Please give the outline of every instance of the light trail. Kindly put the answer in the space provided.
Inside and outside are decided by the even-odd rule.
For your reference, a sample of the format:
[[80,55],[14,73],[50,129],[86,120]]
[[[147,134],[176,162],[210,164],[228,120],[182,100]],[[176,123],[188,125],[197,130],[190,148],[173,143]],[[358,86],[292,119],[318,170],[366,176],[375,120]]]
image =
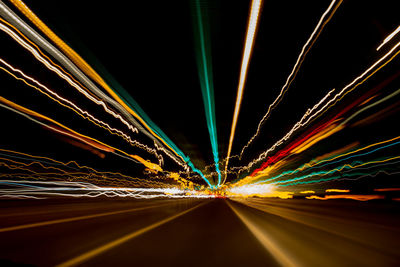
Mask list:
[[387,43],[396,35],[400,32],[400,26],[398,26],[396,30],[391,33],[390,35],[386,37],[382,43],[378,46],[376,50],[378,51],[381,48]]
[[[353,154],[360,151],[365,150],[374,146],[376,146],[385,142],[392,141],[391,139],[386,141],[382,142],[371,145],[358,150],[335,157],[329,160],[324,160],[316,163],[312,165],[308,164],[305,164],[301,167],[295,170],[291,171],[287,171],[280,174],[276,176],[257,182],[257,184],[268,182],[269,183],[277,179],[290,175],[296,174],[303,171],[312,169],[316,168],[316,166],[320,167],[324,167],[330,164],[336,164],[341,162],[355,157],[359,157],[371,154],[383,149],[400,144],[400,142],[395,142],[391,144],[380,147],[365,153],[357,154],[351,156],[345,157],[350,154]],[[325,172],[324,170],[320,172],[314,172],[306,177],[314,176],[319,175],[325,175],[331,173],[332,171]],[[345,164],[342,168],[352,168],[351,165]],[[319,165],[324,162],[328,162],[327,164]],[[364,164],[357,167],[357,168],[366,165]],[[256,179],[261,177],[258,176],[253,178]],[[339,160],[334,160],[338,158],[343,158]],[[338,171],[335,168],[334,171]],[[387,161],[382,161],[385,162]]]
[[[82,95],[107,113],[117,120],[118,126],[114,126],[115,121],[100,120],[78,103],[74,103],[25,73],[0,58],[0,68],[13,77],[31,87],[98,126],[157,157],[158,165],[139,155],[134,155],[77,132],[44,115],[0,97],[0,106],[21,115],[42,126],[64,136],[65,141],[75,146],[85,149],[102,158],[109,153],[145,166],[144,174],[152,177],[156,181],[148,181],[132,178],[132,184],[141,185],[137,188],[160,186],[164,188],[164,180],[178,184],[177,190],[192,188],[204,190],[204,186],[196,185],[184,178],[196,173],[208,184],[205,195],[240,197],[262,196],[292,198],[294,192],[282,192],[276,189],[281,187],[292,188],[297,192],[321,192],[322,187],[315,191],[307,189],[342,180],[355,180],[368,176],[375,176],[379,173],[392,174],[400,156],[382,158],[383,149],[394,150],[393,146],[398,144],[396,138],[376,143],[356,150],[363,141],[356,141],[344,147],[341,141],[339,150],[327,142],[333,138],[346,133],[353,127],[360,127],[360,121],[366,125],[382,117],[392,118],[391,113],[398,112],[399,101],[391,101],[390,105],[376,114],[371,109],[399,95],[400,89],[394,91],[391,82],[398,78],[399,73],[392,75],[379,85],[355,98],[338,111],[329,113],[314,125],[310,124],[319,118],[350,93],[398,56],[400,43],[395,44],[387,53],[375,60],[349,83],[339,90],[332,89],[319,101],[308,109],[296,124],[280,139],[246,166],[228,168],[230,158],[237,157],[241,160],[244,152],[258,135],[263,124],[281,101],[295,79],[308,53],[341,4],[343,0],[332,0],[304,45],[281,90],[258,125],[257,132],[243,148],[239,156],[232,156],[233,143],[249,66],[263,0],[252,0],[250,9],[239,78],[236,100],[226,158],[220,162],[218,148],[210,45],[206,22],[201,12],[200,0],[196,0],[196,11],[198,23],[198,66],[204,106],[214,163],[206,167],[204,175],[147,116],[123,88],[112,89],[79,55],[53,32],[20,0],[10,0],[44,35],[39,34],[0,1],[0,29],[30,53],[42,64],[74,89]],[[104,177],[103,183],[113,185],[125,185],[124,178],[128,177],[98,172],[94,174],[70,164],[60,165],[43,159],[33,160],[24,155],[0,153],[0,167],[6,169],[7,173],[0,174],[0,179],[48,180],[53,174],[55,180],[62,180],[62,176],[72,181],[92,181],[97,184]],[[168,172],[163,170],[163,152],[186,171]],[[126,196],[110,187],[110,191],[102,190],[86,193],[79,196]],[[132,134],[142,133],[154,142],[154,146],[134,140]],[[377,50],[392,40],[400,31],[400,26],[381,43]],[[154,193],[154,197],[164,194],[177,197],[175,187],[167,191]],[[225,185],[228,173],[238,175],[231,184]],[[30,197],[26,192],[35,190],[35,186],[27,186],[21,197]],[[316,158],[309,154],[321,148],[331,151],[319,153]],[[221,178],[220,164],[225,166],[225,178]],[[242,177],[244,171],[252,172],[247,176]],[[218,175],[218,183],[210,182]],[[210,166],[215,166],[215,173],[209,170]],[[265,159],[258,167],[253,169],[256,164]],[[121,128],[120,122],[130,129]],[[43,192],[50,195],[60,192]],[[286,146],[278,151],[280,145]],[[330,188],[342,188],[334,185]],[[377,152],[378,156],[370,157]],[[374,135],[372,142],[377,140]],[[51,44],[45,37],[56,45]]]
[[[95,86],[74,64],[53,46],[37,33],[22,20],[10,9],[2,2],[0,0],[0,15],[8,20],[17,27],[20,31],[33,40],[41,47],[47,51],[72,73],[96,95],[111,105],[119,111],[142,132],[156,142],[161,142],[173,152],[182,160],[183,164],[186,169],[190,168],[201,176],[210,187],[211,185],[202,172],[196,168],[190,160],[183,152],[179,150],[173,142],[154,124],[152,128],[146,124],[146,123],[140,116],[135,113],[131,107],[119,98],[117,94],[109,88],[104,88],[118,101],[116,102],[112,99],[111,99]],[[143,129],[143,127],[130,116],[132,115],[142,123],[147,130]],[[102,101],[102,105],[106,110],[106,105]],[[182,165],[182,163],[178,163],[177,159],[173,160],[180,165]],[[147,115],[141,114],[148,119]],[[129,95],[129,99],[133,100]],[[137,109],[142,110],[138,106]]]
[[[121,156],[125,158],[130,160],[134,159],[136,163],[138,155],[131,155],[121,150],[101,142],[96,139],[87,136],[79,133],[46,116],[45,116],[34,111],[23,107],[12,102],[0,96],[0,102],[5,103],[0,105],[26,117],[35,122],[47,128],[63,135],[69,136],[95,148],[106,152],[110,152],[116,155]],[[140,160],[140,163],[150,169],[153,169],[157,171],[162,171],[162,168],[158,165],[152,163],[145,160]],[[44,120],[53,124],[57,125],[57,127],[54,127],[41,122],[32,118],[31,116]],[[120,152],[120,154],[115,152]]]
[[256,132],[250,139],[246,145],[242,149],[240,154],[240,158],[242,157],[245,150],[255,139],[259,135],[261,128],[263,124],[268,118],[271,112],[279,103],[295,78],[306,56],[318,38],[326,24],[328,23],[335,13],[337,9],[341,4],[342,0],[337,1],[333,0],[323,14],[314,30],[309,38],[302,48],[300,53],[294,66],[293,67],[291,72],[287,78],[285,84],[283,85],[279,94],[271,104],[270,104],[266,113],[258,124]]
[[[207,194],[202,191],[181,189],[176,187],[167,187],[162,188],[118,187],[105,187],[99,186],[89,183],[76,182],[56,181],[32,181],[15,179],[17,180],[1,180],[0,185],[6,185],[12,188],[0,189],[0,196],[11,196],[15,198],[19,196],[28,197],[40,197],[42,198],[58,196],[80,198],[84,197],[88,198],[107,197],[111,198],[116,197],[142,199],[173,199],[196,198],[201,199],[212,198],[216,197],[211,194]],[[18,226],[17,229],[0,229],[0,232],[4,231],[17,230],[22,227]],[[22,229],[27,227],[23,225]]]
[[[317,176],[317,177],[321,177],[332,174],[336,172],[339,172],[345,169],[356,169],[360,167],[373,164],[389,162],[400,158],[400,156],[395,156],[397,157],[384,158],[386,159],[370,161],[365,163],[361,163],[353,165],[351,164],[346,164],[342,166],[328,171],[324,171],[314,172],[306,175],[281,181],[274,182],[270,183],[277,186],[283,187],[301,184],[305,184],[318,183],[322,181],[329,181],[334,180],[346,175],[347,174],[344,174],[324,179],[325,178],[321,178],[317,180],[303,181],[302,180],[312,177]],[[350,174],[346,176],[351,176],[355,175],[360,176],[359,172],[354,174],[350,173]]]
[[347,193],[351,191],[347,189],[346,189],[326,189],[325,192],[332,192]]
[[[400,136],[387,140],[375,143],[359,149],[333,157],[328,159],[310,163],[307,163],[293,171],[287,171],[277,176],[264,180],[264,182],[268,181],[268,182],[282,177],[288,175],[296,174],[301,171],[324,167],[330,164],[334,164],[356,157],[364,156],[381,150],[387,148],[400,144],[400,141],[394,142],[393,141],[399,140]],[[383,146],[379,147],[367,152],[356,154],[354,154],[383,144],[388,144]]]
[[252,0],[252,1],[248,23],[245,43],[244,47],[240,73],[239,81],[235,106],[233,118],[232,123],[230,136],[229,140],[225,166],[225,174],[223,184],[225,183],[227,176],[227,172],[234,138],[235,134],[236,126],[238,118],[243,95],[244,88],[247,75],[247,72],[253,46],[257,28],[258,20],[259,19],[262,2],[262,0]]
[[400,51],[395,52],[400,45],[400,41],[389,51],[368,68],[364,72],[358,76],[351,82],[344,87],[332,98],[327,101],[323,106],[319,107],[332,92],[331,90],[318,104],[316,104],[312,109],[308,109],[306,113],[302,117],[292,128],[287,134],[268,149],[260,154],[258,158],[252,161],[246,166],[242,167],[242,171],[251,168],[253,165],[267,157],[268,154],[273,151],[279,146],[289,139],[295,132],[306,125],[312,120],[319,116],[320,116],[339,101],[347,94],[352,91],[367,80],[378,71],[392,61],[400,52]]
[[[125,96],[125,100],[129,100],[136,108],[131,108],[131,104],[127,103],[111,88],[108,85],[97,72],[70,47],[60,38],[44,23],[20,0],[11,0],[12,4],[16,7],[39,29],[51,40],[82,70],[98,83],[126,110],[132,115],[155,137],[163,143],[185,162],[189,160],[163,132],[158,126],[153,123],[150,119],[133,99],[130,95],[120,88],[122,92]],[[89,83],[88,88],[96,88],[94,86]],[[101,97],[111,104],[113,103],[107,100],[107,98]],[[12,14],[9,9],[7,14]],[[51,50],[55,52],[55,49]],[[133,110],[136,109],[136,112]],[[142,127],[136,126],[140,128]]]
[[[44,64],[47,68],[54,72],[63,79],[67,81],[70,85],[76,89],[91,101],[100,106],[108,113],[115,118],[119,120],[128,127],[131,131],[135,133],[138,131],[137,128],[141,129],[141,126],[131,119],[129,121],[137,127],[132,126],[129,122],[123,119],[121,115],[116,113],[107,106],[107,104],[93,96],[86,88],[82,86],[59,66],[55,64],[39,50],[39,48],[23,35],[19,32],[23,38],[25,38],[26,42],[17,35],[9,28],[5,24],[12,28],[14,27],[8,23],[0,18],[0,22],[5,23],[4,25],[0,23],[0,28],[27,50],[38,60]],[[169,153],[166,153],[173,161],[187,170],[188,169],[188,165],[198,171],[189,160],[188,158],[182,162],[180,161],[174,156]],[[162,149],[160,144],[159,150],[165,151],[167,150]],[[36,49],[32,47],[35,45]],[[28,41],[31,45],[27,44]],[[1,0],[0,2],[0,8],[1,6]],[[52,66],[55,65],[56,67]],[[59,69],[55,68],[58,67]]]
[[[163,160],[161,155],[158,154],[156,150],[149,147],[141,143],[136,140],[132,140],[132,138],[120,130],[112,127],[108,124],[96,118],[87,111],[80,108],[75,104],[67,99],[62,97],[39,82],[31,77],[27,75],[20,70],[15,68],[0,58],[0,63],[6,66],[7,68],[20,75],[25,78],[20,78],[6,69],[0,66],[0,68],[13,77],[18,80],[20,80],[29,86],[37,90],[47,96],[51,99],[63,106],[69,108],[82,117],[92,122],[96,125],[105,129],[110,133],[119,135],[132,145],[140,148],[154,155],[159,159],[159,163],[162,164]],[[28,80],[36,85],[33,85],[26,80]],[[136,134],[138,132],[136,128],[135,129]]]
[[60,38],[42,21],[32,11],[26,4],[19,0],[10,0],[11,3],[23,14],[44,34],[57,45],[58,48],[66,55],[82,70],[91,78],[104,88],[110,89],[109,87],[97,72],[77,53]]
[[382,195],[327,195],[323,197],[321,197],[313,195],[313,196],[306,197],[306,199],[328,200],[331,199],[350,199],[360,201],[366,201],[380,199],[384,199],[384,196]]
[[[396,157],[377,160],[364,163],[360,161],[357,161],[351,164],[344,164],[343,166],[327,171],[319,171],[293,178],[286,178],[288,176],[294,175],[300,172],[307,171],[317,168],[322,168],[332,164],[336,164],[350,159],[363,157],[375,153],[379,152],[384,149],[388,149],[400,144],[399,140],[400,136],[398,136],[390,139],[374,143],[358,149],[348,152],[342,149],[336,150],[340,155],[333,153],[328,153],[329,159],[324,156],[319,160],[312,160],[308,163],[304,164],[298,168],[294,170],[285,171],[277,175],[271,176],[271,172],[278,170],[282,166],[288,164],[285,160],[281,160],[278,158],[277,162],[273,161],[255,176],[248,176],[243,178],[231,185],[231,188],[238,188],[250,186],[256,190],[257,186],[261,186],[265,184],[271,185],[286,186],[300,184],[305,184],[314,183],[313,181],[297,182],[299,180],[307,179],[313,177],[320,177],[332,174],[336,172],[342,172],[341,176],[336,176],[331,178],[321,179],[314,182],[330,181],[356,175],[360,176],[365,174],[351,174],[342,171],[346,169],[352,169],[347,172],[349,172],[356,168],[365,170],[373,168],[394,165],[398,163],[393,161],[399,157]],[[259,180],[259,178],[268,177],[267,179]],[[354,146],[346,146],[346,149],[353,147]],[[284,178],[287,180],[275,180]],[[281,185],[290,182],[291,184]],[[369,165],[369,167],[360,168],[363,167]],[[272,162],[275,165],[270,165]]]
[[221,173],[219,167],[219,158],[217,136],[217,131],[215,115],[214,86],[213,87],[211,50],[209,40],[210,38],[207,21],[204,22],[201,7],[199,0],[196,0],[196,11],[198,34],[195,35],[197,50],[200,50],[200,54],[197,53],[197,62],[201,87],[206,118],[211,144],[215,167],[218,176],[217,189],[221,183]]

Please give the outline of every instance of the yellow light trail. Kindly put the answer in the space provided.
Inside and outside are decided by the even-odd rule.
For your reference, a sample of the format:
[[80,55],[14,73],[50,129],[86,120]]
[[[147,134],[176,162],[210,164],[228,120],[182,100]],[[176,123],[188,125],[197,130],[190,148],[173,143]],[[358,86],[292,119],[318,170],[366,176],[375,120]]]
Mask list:
[[[69,58],[83,70],[86,74],[94,80],[106,90],[121,106],[138,120],[152,135],[160,141],[167,147],[179,158],[185,163],[185,159],[176,151],[162,138],[156,133],[153,130],[144,120],[121,99],[107,84],[93,68],[70,47],[60,38],[44,23],[20,0],[11,0],[15,7],[16,7],[38,28],[64,52]],[[177,161],[174,159],[176,163]]]
[[[132,178],[129,176],[127,176],[120,173],[112,172],[100,172],[92,168],[87,166],[81,165],[75,161],[72,161],[64,162],[53,159],[49,157],[39,156],[21,152],[15,151],[14,150],[2,149],[0,147],[0,152],[4,152],[18,155],[30,158],[37,160],[42,160],[49,161],[58,165],[65,166],[63,167],[73,168],[77,167],[77,168],[82,170],[85,169],[91,172],[99,173],[103,174],[107,174],[123,176],[127,178]],[[20,164],[24,164],[22,165],[28,166],[34,163],[38,164],[43,168],[50,168],[50,167],[46,167],[41,163],[37,161],[35,161],[28,164],[26,164],[18,162]],[[57,170],[62,171],[61,169],[53,167],[51,167]]]
[[[96,139],[79,133],[50,118],[34,111],[19,105],[0,96],[0,101],[13,109],[20,111],[24,114],[30,115],[39,118],[56,125],[61,128],[58,128],[44,124],[45,127],[63,135],[66,135],[96,148],[108,152],[119,152],[126,156],[129,160],[129,158],[135,159],[140,156],[134,156],[127,153],[121,150],[106,144]],[[144,164],[147,168],[152,169],[159,171],[162,168],[158,165],[154,166],[151,162],[145,160],[141,160],[140,163]]]
[[307,191],[302,191],[299,193],[304,194],[313,194],[316,192],[312,190],[305,190]]
[[[72,77],[62,69],[59,65],[55,64],[46,56],[40,50],[38,47],[30,42],[29,39],[7,22],[0,18],[0,30],[3,30],[5,32],[23,47],[31,53],[38,61],[42,63],[50,70],[54,72],[82,94],[90,100],[96,104],[102,106],[105,111],[114,117],[119,120],[129,128],[133,132],[137,132],[137,128],[133,126],[120,115],[115,112],[109,108],[105,102],[96,98],[88,89],[84,87]],[[175,156],[171,155],[170,153],[166,153],[171,159],[186,170],[189,168],[182,156],[178,155],[176,151],[171,148],[170,146],[166,145],[170,150],[180,158],[178,161]],[[12,28],[18,32],[26,41],[25,41],[18,35],[9,28]],[[163,148],[157,146],[157,148],[165,152],[167,151]],[[32,45],[27,44],[28,40]],[[161,140],[162,144],[166,141]]]
[[[0,165],[11,170],[22,170],[31,174],[23,173],[9,173],[0,175],[4,177],[15,177],[19,179],[41,179],[46,178],[58,180],[59,175],[61,180],[68,180],[75,179],[84,180],[89,182],[106,181],[110,184],[115,183],[119,185],[123,184],[128,186],[144,184],[148,186],[156,186],[161,187],[165,186],[158,182],[141,179],[129,176],[116,172],[100,172],[90,167],[80,165],[74,161],[70,161],[66,163],[55,160],[47,157],[37,156],[10,150],[0,149],[1,152],[5,152],[21,156],[25,156],[30,158],[30,162],[26,163],[0,157],[3,162],[0,162]],[[44,166],[43,160],[50,161],[45,164],[55,164],[60,165],[60,167],[48,166]],[[73,172],[62,169],[61,166],[70,169],[74,169],[78,168],[79,169]]]
[[[365,166],[369,165],[374,164],[382,163],[398,159],[400,159],[400,156],[396,156],[394,157],[388,158],[381,160],[376,160],[363,163],[355,165],[349,164],[344,164],[343,166],[324,172],[326,173],[321,174],[321,173],[311,175],[313,176],[317,175],[320,177],[326,176],[331,174],[335,172],[339,172],[344,170],[345,168],[356,169]],[[276,182],[271,183],[273,184],[283,184],[293,182],[291,181],[280,181]],[[298,179],[295,181],[306,179],[304,178],[300,178],[302,179]]]
[[[362,148],[357,149],[331,158],[319,160],[319,161],[314,159],[300,167],[294,170],[289,174],[306,170],[309,168],[317,166],[323,163],[330,162],[340,158],[354,154],[371,148],[398,140],[400,136],[382,141],[371,144]],[[248,176],[236,182],[233,186],[241,185],[250,183],[260,178],[268,175],[272,170],[276,170],[281,165],[286,162],[281,160],[276,163],[272,166],[270,166],[264,170],[259,172],[256,176]],[[354,167],[348,165],[344,165],[351,168]],[[347,146],[346,149],[351,147],[353,146]],[[279,177],[283,177],[287,175],[283,175]],[[339,152],[343,149],[340,149]],[[333,153],[328,153],[331,154]]]
[[[330,20],[342,2],[342,0],[337,1],[333,0],[328,7],[321,17],[317,25],[310,36],[306,43],[304,44],[295,64],[293,67],[291,72],[287,78],[285,84],[283,85],[279,94],[271,104],[270,104],[266,113],[258,124],[256,132],[250,139],[246,145],[242,149],[240,154],[240,158],[241,158],[245,150],[255,139],[259,135],[261,128],[262,124],[267,120],[271,112],[279,103],[295,78],[307,54],[310,50],[318,38],[324,27]],[[330,14],[325,21],[325,17],[330,13]],[[334,10],[331,12],[332,8]]]
[[389,36],[386,37],[382,43],[378,46],[376,50],[378,51],[381,48],[394,37],[394,36],[400,32],[400,26],[398,26],[396,30],[392,32]]
[[42,21],[32,12],[26,4],[19,0],[11,0],[9,1],[32,22],[35,26],[51,40],[82,70],[91,78],[103,87],[108,87],[108,86],[97,72],[78,54],[70,47],[60,38]]
[[244,48],[239,81],[237,92],[237,95],[232,123],[227,155],[226,157],[227,159],[225,165],[225,177],[222,183],[223,184],[225,183],[227,176],[227,170],[228,166],[234,138],[236,127],[237,122],[241,104],[247,73],[249,63],[251,55],[255,37],[258,21],[259,15],[261,8],[262,0],[253,0],[251,6],[250,14],[249,18],[245,44]]
[[0,29],[7,33],[11,37],[32,54],[35,58],[46,66],[50,70],[54,72],[63,79],[68,82],[71,86],[77,90],[90,100],[98,105],[102,106],[106,112],[118,119],[128,127],[131,131],[135,132],[138,130],[130,124],[119,115],[110,109],[108,107],[103,101],[97,99],[86,91],[86,90],[79,85],[68,76],[66,75],[57,68],[53,66],[50,62],[40,55],[38,51],[26,42],[3,23],[0,23]]
[[[25,78],[20,78],[6,69],[0,66],[0,68],[16,79],[20,80],[29,86],[35,89],[44,94],[54,101],[65,107],[69,108],[77,114],[86,119],[87,119],[96,125],[105,129],[112,134],[116,134],[124,139],[132,145],[140,148],[154,155],[162,162],[162,157],[158,154],[156,150],[149,147],[137,141],[132,139],[131,137],[124,133],[122,131],[112,127],[108,124],[96,118],[87,111],[80,108],[75,104],[67,99],[60,96],[56,93],[44,85],[39,82],[35,79],[27,75],[20,70],[15,68],[2,59],[0,57],[0,63],[4,65],[15,73],[17,73]],[[37,85],[37,86],[30,84],[27,80]],[[138,132],[135,127],[136,133]]]
[[323,106],[319,107],[325,100],[333,91],[333,90],[328,93],[323,99],[310,110],[309,108],[301,119],[297,122],[287,134],[273,145],[267,150],[261,153],[258,158],[252,161],[246,166],[242,167],[241,170],[246,170],[250,168],[255,164],[260,161],[266,158],[269,153],[273,151],[287,140],[292,136],[294,132],[308,124],[312,120],[320,116],[325,113],[328,109],[334,105],[339,101],[346,95],[355,89],[362,84],[372,76],[378,71],[389,63],[400,53],[400,51],[395,52],[400,46],[400,41],[394,47],[383,56],[379,59],[351,82],[344,87],[331,99],[324,104]]
[[347,193],[351,191],[347,189],[346,189],[326,189],[325,192],[332,192]]

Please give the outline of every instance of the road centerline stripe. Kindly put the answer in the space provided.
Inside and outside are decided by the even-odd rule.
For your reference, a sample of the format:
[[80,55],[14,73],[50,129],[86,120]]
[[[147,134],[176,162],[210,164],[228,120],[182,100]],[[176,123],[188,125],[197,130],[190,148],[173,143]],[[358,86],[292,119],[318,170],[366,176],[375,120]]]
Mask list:
[[156,228],[181,216],[182,216],[199,207],[209,202],[204,202],[177,214],[171,216],[167,218],[152,224],[148,226],[121,237],[115,240],[84,253],[67,261],[57,265],[57,267],[61,267],[74,266],[82,263],[107,251],[128,241],[151,230]]
[[2,228],[0,228],[0,233],[5,232],[19,230],[30,228],[43,226],[61,223],[63,223],[81,220],[89,219],[99,217],[112,215],[131,212],[136,211],[154,208],[160,207],[170,204],[168,203],[169,204],[155,205],[144,207],[136,208],[124,210],[115,211],[88,215],[81,216],[69,218],[52,220],[42,222],[27,224],[8,227]]

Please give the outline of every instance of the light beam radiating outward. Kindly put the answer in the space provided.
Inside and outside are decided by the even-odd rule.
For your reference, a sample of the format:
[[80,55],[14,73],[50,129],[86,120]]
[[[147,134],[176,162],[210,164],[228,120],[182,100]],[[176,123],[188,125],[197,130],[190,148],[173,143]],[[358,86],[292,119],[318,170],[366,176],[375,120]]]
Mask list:
[[[15,265],[22,263],[35,266],[120,265],[156,266],[162,265],[291,266],[400,266],[398,214],[400,198],[400,18],[392,1],[381,2],[330,0],[305,2],[249,0],[239,3],[208,0],[191,0],[185,4],[178,1],[136,1],[134,10],[117,4],[62,1],[29,1],[29,7],[21,0],[0,1],[0,212],[0,263]],[[260,88],[261,84],[279,85],[276,89]],[[211,244],[218,253],[205,254]]]
[[255,37],[262,4],[262,0],[252,0],[246,36],[241,66],[235,106],[233,118],[232,123],[230,136],[229,140],[225,166],[225,173],[224,184],[227,177],[227,172],[234,138],[236,129],[236,126],[238,118],[243,95],[244,88],[246,80],[248,67],[250,60],[251,55]]
[[197,28],[195,37],[196,41],[196,48],[201,51],[197,53],[197,62],[200,81],[207,123],[215,166],[218,177],[217,187],[219,187],[221,183],[221,175],[219,167],[219,158],[217,136],[217,132],[215,114],[214,88],[213,84],[212,65],[210,42],[209,26],[207,18],[207,9],[200,4],[200,0],[196,0],[196,24]]

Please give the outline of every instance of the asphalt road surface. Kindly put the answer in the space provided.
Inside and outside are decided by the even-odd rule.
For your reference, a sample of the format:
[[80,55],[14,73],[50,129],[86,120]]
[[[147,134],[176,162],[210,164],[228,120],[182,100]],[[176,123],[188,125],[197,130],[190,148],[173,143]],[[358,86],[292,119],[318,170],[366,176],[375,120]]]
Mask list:
[[72,266],[76,265],[91,266],[400,266],[400,212],[399,202],[370,202],[342,201],[253,199],[247,200],[228,200],[224,199],[206,200],[143,200],[98,198],[92,199],[76,199],[16,200],[1,200],[0,205],[0,266]]

